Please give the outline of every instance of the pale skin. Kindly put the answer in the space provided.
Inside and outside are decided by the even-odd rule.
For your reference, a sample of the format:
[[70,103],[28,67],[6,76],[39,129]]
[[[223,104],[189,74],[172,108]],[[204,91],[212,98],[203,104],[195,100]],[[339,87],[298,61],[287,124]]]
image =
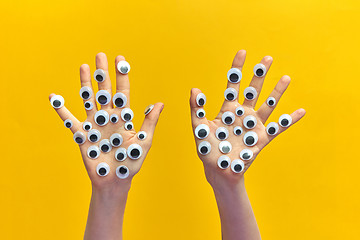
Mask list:
[[[217,201],[221,222],[222,240],[257,240],[261,238],[254,214],[244,185],[244,175],[261,150],[277,136],[288,128],[279,126],[279,132],[274,136],[268,135],[266,131],[266,122],[275,108],[290,82],[290,77],[285,75],[279,81],[269,96],[276,98],[276,105],[271,107],[265,102],[255,111],[255,106],[263,85],[265,77],[269,70],[273,60],[271,56],[266,56],[259,62],[265,65],[267,70],[266,74],[262,77],[253,76],[250,85],[256,89],[258,95],[252,100],[248,100],[244,98],[242,92],[239,91],[240,83],[227,82],[227,88],[234,88],[239,92],[238,99],[231,101],[225,100],[218,115],[213,121],[209,121],[206,117],[202,118],[197,117],[196,112],[204,106],[197,106],[196,97],[201,91],[195,88],[191,90],[190,104],[193,130],[200,124],[205,124],[209,126],[210,130],[210,134],[204,139],[198,139],[195,135],[197,150],[201,141],[208,141],[211,145],[211,151],[207,155],[203,155],[198,152],[199,157],[203,163],[206,178],[212,187]],[[243,160],[245,165],[244,170],[240,173],[233,172],[230,167],[223,169],[218,167],[218,158],[222,155],[229,156],[231,160],[240,159],[240,151],[246,148],[253,151],[254,155],[250,160]],[[218,146],[220,142],[215,134],[218,127],[224,127],[228,129],[229,133],[228,141],[232,144],[232,150],[226,154],[220,152]],[[227,125],[222,122],[222,116],[224,112],[229,111],[235,113],[235,109],[240,106],[244,107],[245,115],[239,116],[235,115],[235,121],[232,125]],[[237,52],[232,64],[232,68],[242,69],[245,61],[246,53],[245,49]],[[256,145],[251,147],[245,145],[243,138],[244,134],[249,131],[255,131],[258,136],[258,141]],[[247,115],[252,115],[257,119],[257,124],[254,129],[249,130],[244,127],[243,120]],[[305,109],[298,109],[291,114],[292,122],[291,126],[300,120],[305,114]],[[234,126],[242,126],[243,132],[239,137],[233,133]],[[238,101],[239,98],[244,99],[242,105]]]

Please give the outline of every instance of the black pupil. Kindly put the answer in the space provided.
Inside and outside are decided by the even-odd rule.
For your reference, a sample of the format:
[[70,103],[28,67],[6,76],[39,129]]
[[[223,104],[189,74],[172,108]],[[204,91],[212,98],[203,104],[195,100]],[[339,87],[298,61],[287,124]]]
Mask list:
[[282,126],[287,126],[289,123],[290,122],[286,119],[283,119],[281,122]]
[[230,124],[232,122],[232,118],[230,117],[226,117],[225,119],[225,123]]
[[62,103],[58,100],[55,100],[53,103],[53,104],[55,107],[59,107],[61,104]]
[[228,167],[228,162],[226,161],[222,161],[221,163],[221,167],[226,168]]
[[103,152],[107,152],[109,150],[109,146],[107,145],[103,145],[102,144],[101,149]]
[[107,100],[107,97],[104,95],[100,95],[98,98],[99,103],[102,104],[106,104]]
[[114,138],[112,142],[114,143],[112,144],[116,146],[120,144],[120,139],[118,138]]
[[132,157],[136,158],[139,157],[140,153],[139,149],[135,149],[131,150],[131,153],[130,153]]
[[115,105],[118,107],[122,107],[124,102],[123,99],[119,98],[118,97],[115,101]]
[[99,171],[100,176],[101,175],[105,175],[107,171],[106,170],[105,168],[100,168]]
[[124,154],[123,153],[119,153],[117,156],[118,161],[119,160],[122,160],[124,158]]
[[255,96],[251,93],[246,93],[246,98],[249,99],[253,99],[253,96]]
[[228,93],[230,94],[227,94],[227,99],[229,100],[233,100],[234,99],[234,95],[232,93]]
[[242,168],[240,164],[238,164],[234,166],[234,170],[237,172],[239,172],[243,169]]
[[71,127],[71,123],[67,122],[66,125],[66,127],[70,128]]
[[274,127],[270,127],[268,130],[269,134],[274,134],[276,130]]
[[81,142],[82,144],[83,140],[81,137],[76,137],[75,139],[76,143],[80,144]]
[[274,101],[273,100],[269,100],[269,105],[272,105],[270,106],[274,105]]
[[117,119],[116,117],[112,117],[111,121],[114,123],[118,120]]
[[241,130],[239,129],[238,129],[235,131],[237,135],[240,135],[241,134]]
[[199,114],[199,117],[203,117],[204,115],[204,113],[203,112],[199,112],[198,116]]
[[141,133],[139,136],[140,139],[143,139],[144,137],[143,133],[142,135]]
[[89,92],[85,91],[82,93],[82,97],[85,99],[88,99],[90,95],[89,96]]
[[203,154],[207,153],[208,149],[206,146],[204,146],[200,148],[200,152]]
[[205,104],[205,100],[202,98],[200,98],[198,102],[200,106],[203,106]]
[[98,137],[95,135],[91,135],[90,138],[91,141],[93,142],[97,141]]
[[91,155],[89,156],[93,158],[97,156],[97,152],[95,150],[91,150],[93,151],[90,151],[89,155]]
[[243,111],[242,110],[238,110],[237,113],[237,115],[241,116],[243,113]]
[[251,120],[247,122],[247,126],[250,128],[254,127],[255,123],[255,122]]
[[198,133],[199,137],[203,137],[202,138],[206,136],[207,135],[207,131],[204,129],[200,129]]
[[230,81],[233,82],[237,82],[239,78],[240,77],[236,74],[234,73],[230,75]]
[[105,123],[105,117],[103,116],[98,116],[97,119],[97,123],[101,125]]
[[101,81],[99,82],[103,81],[103,75],[102,77],[99,73],[96,77],[97,81]]
[[226,135],[225,132],[220,132],[218,135],[219,139],[225,139]]
[[88,108],[90,108],[90,103],[85,103],[85,107]]
[[127,173],[127,169],[123,167],[120,167],[119,170],[120,174],[126,174]]
[[250,157],[251,156],[247,153],[244,153],[243,155],[243,159],[249,159]]
[[124,119],[127,121],[131,120],[131,115],[129,113],[125,113],[127,114],[124,114]]
[[262,76],[264,72],[263,70],[259,68],[259,69],[256,70],[257,77],[258,76]]
[[248,145],[252,145],[255,141],[254,137],[250,136],[245,139],[247,140],[245,140]]
[[132,125],[130,124],[128,124],[127,127],[128,130],[131,130],[132,129]]
[[85,129],[88,130],[90,129],[90,126],[89,125],[85,125]]

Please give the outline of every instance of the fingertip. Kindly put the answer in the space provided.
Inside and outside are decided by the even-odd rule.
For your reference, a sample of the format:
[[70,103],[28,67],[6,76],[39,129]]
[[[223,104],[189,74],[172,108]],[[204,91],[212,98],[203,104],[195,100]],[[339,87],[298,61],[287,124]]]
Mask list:
[[106,54],[104,52],[100,52],[96,54],[96,58],[99,58],[106,57]]
[[269,63],[271,63],[273,60],[274,59],[270,56],[266,56],[263,58],[264,62]]
[[306,110],[302,108],[300,108],[299,110],[298,108],[298,113],[302,116],[304,116],[306,114]]
[[83,72],[84,72],[89,69],[90,69],[89,65],[87,64],[82,64],[80,67],[80,71]]
[[242,49],[238,51],[237,54],[237,55],[242,56],[246,55],[246,50]]
[[290,76],[286,75],[284,75],[280,80],[281,82],[285,84],[289,84],[291,81],[291,80]]
[[51,93],[49,96],[49,99],[50,101],[52,97],[56,95],[55,93]]
[[117,63],[123,60],[125,60],[125,57],[121,55],[118,55],[115,59],[115,63]]

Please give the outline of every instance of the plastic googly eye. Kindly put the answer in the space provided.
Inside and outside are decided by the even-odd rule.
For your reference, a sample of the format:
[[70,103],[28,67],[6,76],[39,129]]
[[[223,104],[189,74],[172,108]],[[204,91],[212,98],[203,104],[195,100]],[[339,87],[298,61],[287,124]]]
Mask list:
[[109,140],[108,139],[104,139],[100,141],[99,146],[100,150],[105,153],[107,153],[111,151],[112,147]]
[[205,94],[201,93],[199,93],[196,97],[196,102],[199,107],[201,107],[205,105],[206,103],[206,98]]
[[94,73],[94,78],[97,82],[101,83],[102,82],[106,79],[106,75],[105,71],[101,69],[97,69]]
[[127,152],[127,156],[128,154],[129,158],[135,160],[140,158],[142,154],[143,150],[142,152],[142,147],[140,145],[136,144],[132,144],[128,147]]
[[85,86],[81,88],[80,91],[80,96],[83,100],[87,100],[90,99],[93,93],[92,89],[90,87],[86,86]]
[[87,121],[83,123],[83,129],[86,131],[90,131],[92,128],[92,123]]
[[117,133],[113,133],[115,134],[112,134],[110,138],[110,142],[112,146],[117,147],[121,146],[121,145],[123,142],[123,136],[122,138],[121,134]]
[[253,70],[255,75],[255,76],[259,77],[263,77],[266,73],[266,68],[264,64],[258,63],[260,64],[257,64],[255,65]]
[[116,169],[116,174],[118,178],[122,179],[126,179],[129,175],[129,169],[124,165],[120,165],[122,166],[118,166]]
[[249,149],[243,149],[240,153],[240,158],[243,160],[248,160],[252,159],[253,155],[253,152]]
[[126,103],[127,103],[127,99],[126,95],[120,92],[119,92],[115,94],[113,98],[113,103],[117,108],[121,108],[125,107]]
[[227,77],[229,82],[234,83],[239,83],[242,78],[242,72],[237,68],[231,68],[227,73]]
[[243,130],[240,126],[236,126],[233,131],[236,136],[240,136],[243,132]]
[[123,121],[128,122],[126,121],[130,121],[132,120],[134,115],[133,111],[129,108],[124,108],[121,112],[121,117]]
[[124,161],[127,157],[127,152],[125,148],[120,148],[116,150],[115,155],[115,159],[118,161]]
[[246,133],[245,134],[243,138],[243,140],[246,146],[253,146],[257,143],[258,139],[258,135],[254,131],[250,131]]
[[198,109],[196,113],[197,117],[200,118],[204,118],[206,114],[204,109]]
[[94,116],[94,120],[97,125],[102,126],[106,125],[109,121],[109,113],[108,115],[107,111],[103,110],[100,110],[96,112]]
[[112,114],[110,117],[110,121],[113,123],[117,123],[119,119],[119,116],[116,114]]
[[198,147],[198,150],[201,155],[206,155],[210,153],[211,149],[211,144],[207,141],[204,141],[200,142],[200,143]]
[[99,90],[96,94],[96,98],[97,102],[101,105],[107,105],[111,100],[111,96],[109,92],[105,90]]
[[235,112],[237,116],[242,116],[243,115],[245,111],[243,107],[241,106],[240,106],[236,108]]
[[198,125],[195,129],[195,136],[199,139],[203,139],[207,137],[209,135],[210,131],[209,127],[205,124],[202,124]]
[[235,116],[232,112],[228,111],[222,114],[222,121],[224,124],[229,125],[233,124],[235,120]]
[[98,142],[101,138],[101,134],[97,129],[93,129],[89,131],[88,136],[88,140],[93,143]]
[[244,91],[244,97],[248,100],[252,100],[256,98],[257,96],[257,92],[255,88],[253,87],[247,87]]
[[276,104],[276,99],[273,97],[269,97],[266,102],[268,103],[266,104],[270,107],[274,107]]
[[279,126],[278,123],[274,122],[270,122],[266,127],[266,130],[267,134],[272,136],[277,134],[279,130]]
[[110,167],[107,163],[103,162],[102,162],[98,164],[96,168],[96,171],[98,175],[103,177],[104,176],[108,175],[108,174],[110,171]]
[[222,169],[226,169],[230,166],[231,162],[229,157],[224,155],[223,155],[219,157],[217,163],[219,168]]
[[238,96],[238,91],[237,93],[236,89],[232,88],[227,88],[224,93],[225,98],[227,101],[231,101],[235,100]]
[[87,151],[87,156],[92,159],[95,159],[99,157],[100,153],[100,151],[98,147],[94,145],[93,145],[89,147]]
[[130,70],[130,65],[127,61],[123,60],[121,61],[119,61],[117,65],[117,70],[122,74],[127,74]]
[[74,141],[79,145],[81,145],[85,142],[86,138],[84,134],[85,133],[83,133],[79,131],[77,132],[75,132],[73,136]]
[[251,129],[255,128],[256,124],[257,126],[257,121],[255,117],[251,115],[246,116],[243,120],[243,125],[246,127],[244,128]]
[[144,112],[145,116],[149,114],[152,110],[154,107],[154,105],[151,105],[147,106]]
[[241,173],[244,169],[244,162],[242,160],[238,159],[234,160],[231,163],[231,170],[235,173]]
[[52,108],[58,109],[64,106],[65,101],[63,97],[60,95],[55,95],[50,99],[51,105],[54,107]]
[[218,129],[217,127],[216,134],[215,132],[217,139],[219,139],[221,141],[227,139],[229,135],[229,134],[228,130],[224,127],[219,127]]
[[138,132],[137,136],[139,140],[145,140],[147,137],[147,133],[145,131],[142,131]]
[[84,106],[86,110],[92,110],[93,108],[93,103],[90,101],[86,101],[85,103],[84,101]]
[[232,146],[230,142],[226,141],[221,141],[219,144],[219,149],[222,153],[226,154],[230,152],[232,150]]
[[280,126],[285,127],[289,127],[291,125],[292,121],[292,117],[288,114],[284,114],[280,116],[279,121]]
[[124,125],[125,130],[127,130],[128,131],[133,129],[134,127],[133,123],[131,122],[126,122]]
[[67,128],[71,128],[73,126],[73,122],[69,119],[66,119],[64,122],[64,126]]

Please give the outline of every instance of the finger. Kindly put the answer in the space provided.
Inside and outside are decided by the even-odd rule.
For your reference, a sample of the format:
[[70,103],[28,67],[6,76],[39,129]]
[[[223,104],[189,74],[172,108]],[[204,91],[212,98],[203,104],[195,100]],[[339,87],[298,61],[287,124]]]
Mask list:
[[146,138],[151,140],[153,135],[160,115],[164,107],[164,104],[160,102],[154,104],[151,110],[146,109],[145,112],[146,115],[140,130],[143,131],[145,131],[147,133],[148,137],[149,138]]
[[[192,125],[194,129],[200,124],[207,124],[208,122],[207,118],[205,117],[206,113],[204,109],[205,101],[203,105],[202,106],[200,102],[199,101],[199,100],[202,95],[202,93],[200,89],[195,88],[191,89],[190,103],[191,113]],[[201,112],[204,114],[204,116],[198,114]],[[199,106],[199,102],[201,105],[201,106]],[[198,102],[197,100],[198,98]]]
[[85,107],[92,105],[92,109],[88,110],[85,108],[87,115],[94,115],[97,110],[97,106],[95,100],[95,93],[92,86],[91,79],[90,67],[86,64],[82,64],[80,68],[80,75],[81,87],[88,87],[91,89],[92,93],[90,98],[85,100],[83,97],[84,106],[87,106]]
[[125,59],[126,58],[120,55],[118,56],[117,56],[115,60],[116,78],[116,92],[119,92],[124,93],[127,99],[126,107],[130,107],[130,84],[128,76],[128,74],[123,74],[118,71],[117,66],[120,61],[124,61]]
[[[103,53],[101,52],[96,55],[96,68],[98,69],[102,69],[105,73],[105,78],[102,82],[98,82],[99,91],[100,90],[106,90],[110,95],[110,96],[112,95],[112,91],[111,82],[108,69],[108,63],[106,55]],[[111,109],[113,105],[112,104],[111,97],[110,98],[107,104],[103,105],[101,105],[101,109]]]
[[[268,100],[264,103],[261,106],[258,110],[257,113],[258,116],[263,123],[265,123],[278,103],[279,103],[281,97],[284,93],[289,85],[291,80],[289,76],[285,75],[279,81],[269,96]],[[275,103],[271,106],[268,101],[269,100],[274,100],[269,98],[273,98],[275,99]]]
[[262,75],[262,77],[259,77],[254,74],[249,86],[254,88],[256,91],[256,96],[251,100],[244,99],[243,105],[249,107],[254,108],[261,91],[266,75],[269,70],[273,60],[271,56],[266,56],[259,62],[265,66],[266,70],[265,74]]

